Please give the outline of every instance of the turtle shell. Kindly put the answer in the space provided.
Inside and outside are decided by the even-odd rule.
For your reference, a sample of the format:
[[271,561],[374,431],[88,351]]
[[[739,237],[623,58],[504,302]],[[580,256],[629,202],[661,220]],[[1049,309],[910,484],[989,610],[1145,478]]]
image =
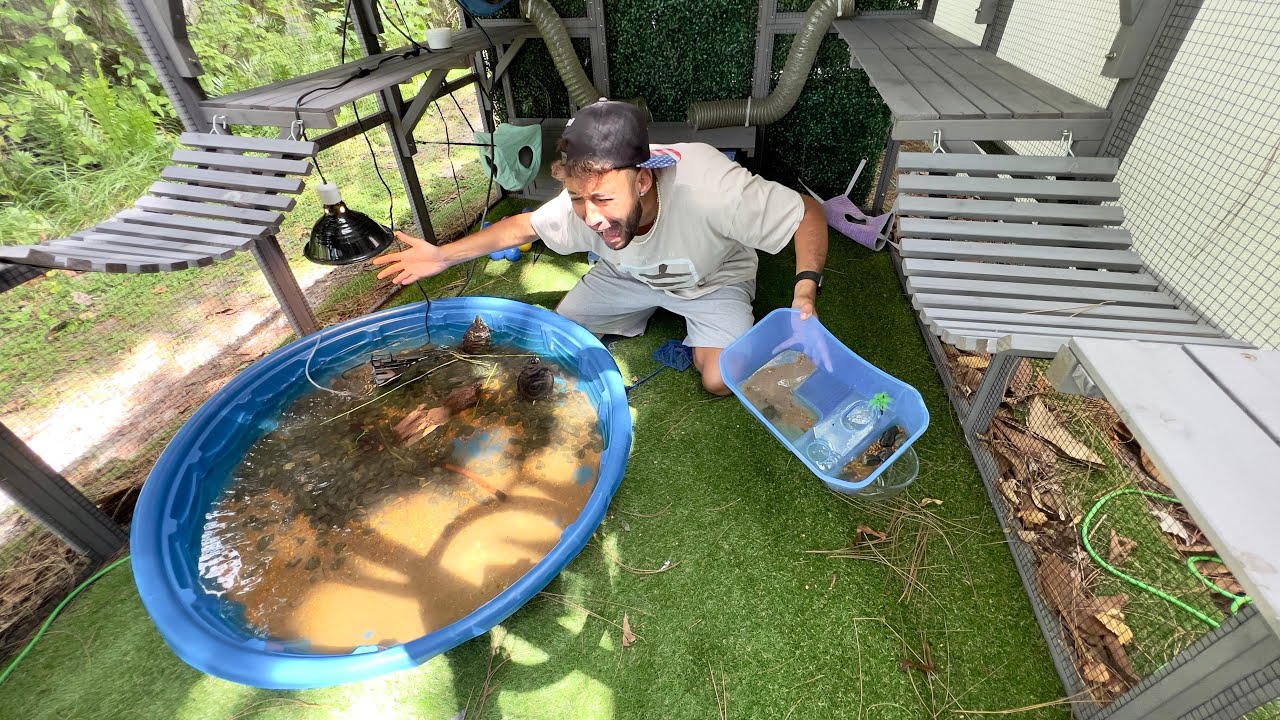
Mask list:
[[554,386],[554,377],[550,368],[543,364],[536,356],[528,361],[517,377],[517,388],[522,397],[529,400],[535,400],[544,398],[550,394]]
[[463,352],[470,354],[480,354],[488,352],[492,345],[492,331],[478,314],[463,336],[461,345]]

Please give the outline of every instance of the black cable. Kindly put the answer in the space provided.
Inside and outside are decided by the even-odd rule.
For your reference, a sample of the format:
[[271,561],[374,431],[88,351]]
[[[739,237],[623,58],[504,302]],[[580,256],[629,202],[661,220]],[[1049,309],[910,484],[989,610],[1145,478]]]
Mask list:
[[[433,52],[430,48],[422,45],[408,34],[406,30],[397,25],[391,16],[379,1],[378,8],[382,13],[383,18],[401,35],[413,45],[414,49],[413,56],[420,54],[423,49],[429,53]],[[408,23],[403,11],[400,7],[398,0],[393,0],[400,14],[402,21],[407,29]]]

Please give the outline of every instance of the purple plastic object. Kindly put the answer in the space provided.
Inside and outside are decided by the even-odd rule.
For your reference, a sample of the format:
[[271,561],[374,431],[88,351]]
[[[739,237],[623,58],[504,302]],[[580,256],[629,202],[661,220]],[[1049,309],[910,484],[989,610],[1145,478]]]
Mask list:
[[857,180],[866,162],[865,157],[859,165],[844,194],[825,200],[820,197],[805,185],[806,190],[823,205],[826,218],[829,226],[872,251],[880,251],[887,241],[888,229],[895,215],[894,211],[872,217],[866,215],[848,196]]

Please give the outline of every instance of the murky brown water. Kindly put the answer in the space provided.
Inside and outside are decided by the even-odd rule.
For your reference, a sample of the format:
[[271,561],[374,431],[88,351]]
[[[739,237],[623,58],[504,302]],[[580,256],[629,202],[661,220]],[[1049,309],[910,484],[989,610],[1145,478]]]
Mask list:
[[[372,388],[367,364],[354,369],[331,385],[358,397],[343,397],[318,391],[303,397],[284,413],[277,428],[255,442],[234,474],[233,481],[209,514],[202,539],[200,573],[210,588],[243,605],[247,623],[266,638],[307,641],[314,652],[348,652],[359,646],[387,646],[419,637],[459,619],[515,582],[556,544],[564,527],[575,520],[594,487],[602,446],[594,408],[571,374],[552,364],[557,381],[549,398],[530,402],[516,392],[516,378],[528,358],[497,349],[494,356],[464,359],[440,350],[390,385]],[[451,415],[423,436],[445,413],[428,413],[458,388],[479,385],[478,404]],[[358,407],[386,392],[382,400]]]
[[740,386],[746,399],[787,438],[793,442],[814,426],[817,420],[817,414],[796,398],[795,391],[816,369],[816,365],[803,353],[788,351],[776,356],[754,373]]

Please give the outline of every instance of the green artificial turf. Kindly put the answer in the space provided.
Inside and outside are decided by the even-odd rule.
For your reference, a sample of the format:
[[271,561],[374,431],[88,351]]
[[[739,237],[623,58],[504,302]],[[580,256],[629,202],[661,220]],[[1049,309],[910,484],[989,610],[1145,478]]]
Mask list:
[[[886,254],[874,254],[834,234],[826,285],[818,307],[822,322],[857,354],[922,391],[932,416],[930,430],[916,443],[922,471],[910,494],[885,503],[849,502],[828,491],[734,399],[708,399],[694,371],[662,373],[632,393],[635,425],[632,457],[608,517],[586,549],[545,590],[563,597],[539,597],[494,630],[413,670],[336,688],[295,692],[260,691],[202,675],[173,657],[143,611],[126,568],[115,571],[84,592],[0,690],[0,716],[23,718],[418,718],[448,720],[469,704],[468,718],[893,718],[962,717],[958,709],[1006,710],[1057,699],[1063,693],[982,486]],[[478,262],[468,293],[513,297],[550,307],[586,268],[583,257],[546,254],[536,262]],[[906,601],[901,573],[877,562],[805,553],[859,544],[858,525],[900,534],[874,546],[902,569],[923,524],[892,521],[893,513],[945,524],[916,562],[920,584]],[[660,312],[644,336],[612,345],[625,379],[645,375],[657,366],[648,356],[664,339],[684,337],[680,320]],[[793,255],[762,256],[756,317],[790,302]],[[639,641],[623,650],[619,628],[625,612]],[[1032,718],[1066,718],[1060,705],[1017,715]],[[428,284],[437,289],[463,276],[457,267]],[[483,716],[477,709],[491,666],[490,693]],[[489,645],[496,640],[503,648],[491,662]],[[902,669],[903,659],[930,667]],[[920,509],[924,497],[943,501]]]

